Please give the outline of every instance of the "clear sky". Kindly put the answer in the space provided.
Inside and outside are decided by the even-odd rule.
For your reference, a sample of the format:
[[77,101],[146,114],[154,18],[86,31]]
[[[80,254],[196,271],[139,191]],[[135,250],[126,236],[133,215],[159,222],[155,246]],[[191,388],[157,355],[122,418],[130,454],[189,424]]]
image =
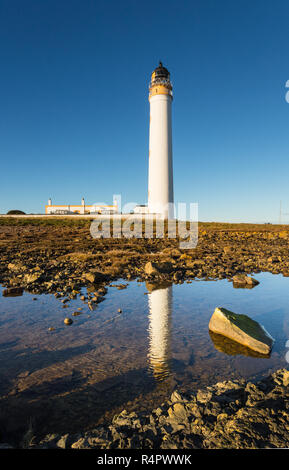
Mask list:
[[[173,116],[174,200],[181,202],[198,202],[200,221],[278,222],[280,199],[285,213],[289,211],[289,104],[285,99],[285,85],[289,77],[289,0],[145,0],[0,0],[0,213],[5,213],[10,209],[21,209],[27,212],[42,212],[49,196],[55,204],[79,203],[84,196],[87,203],[104,202],[110,204],[114,194],[121,194],[123,202],[147,203],[149,114],[148,87],[151,73],[161,59],[170,72],[174,89]],[[289,214],[282,219],[289,223]]]

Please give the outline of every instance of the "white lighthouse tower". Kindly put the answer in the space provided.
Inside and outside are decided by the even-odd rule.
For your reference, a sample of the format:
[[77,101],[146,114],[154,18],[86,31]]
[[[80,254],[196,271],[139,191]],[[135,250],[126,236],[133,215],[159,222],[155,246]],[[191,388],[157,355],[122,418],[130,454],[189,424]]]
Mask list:
[[148,190],[148,211],[152,214],[159,214],[160,218],[169,219],[174,218],[173,170],[172,159],[172,128],[171,107],[173,98],[169,72],[160,62],[158,67],[152,73],[149,91],[150,113],[149,152],[149,167]]

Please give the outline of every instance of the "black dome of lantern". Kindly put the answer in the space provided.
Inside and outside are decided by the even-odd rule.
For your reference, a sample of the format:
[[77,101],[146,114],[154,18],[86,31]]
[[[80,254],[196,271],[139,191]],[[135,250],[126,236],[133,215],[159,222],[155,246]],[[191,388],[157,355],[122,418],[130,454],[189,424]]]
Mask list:
[[163,66],[162,62],[160,60],[159,65],[154,71],[155,73],[155,78],[169,78],[170,74],[167,69]]

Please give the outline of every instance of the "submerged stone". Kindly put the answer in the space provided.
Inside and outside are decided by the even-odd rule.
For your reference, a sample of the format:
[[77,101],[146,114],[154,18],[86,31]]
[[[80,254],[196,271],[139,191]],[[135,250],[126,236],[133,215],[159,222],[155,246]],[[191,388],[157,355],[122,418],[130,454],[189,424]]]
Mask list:
[[261,354],[270,354],[274,341],[264,327],[257,322],[246,315],[235,313],[220,307],[215,309],[209,323],[209,330],[213,332],[224,336]]

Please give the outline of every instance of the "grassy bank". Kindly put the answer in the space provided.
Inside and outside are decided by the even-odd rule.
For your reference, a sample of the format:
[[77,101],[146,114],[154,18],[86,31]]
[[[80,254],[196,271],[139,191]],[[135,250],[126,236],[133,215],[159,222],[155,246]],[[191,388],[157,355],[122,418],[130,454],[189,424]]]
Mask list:
[[[83,218],[59,217],[61,216],[53,217],[48,216],[46,217],[20,217],[0,217],[0,226],[35,226],[68,227],[90,227],[92,221],[98,219],[92,218]],[[271,224],[240,223],[214,222],[198,222],[199,231],[239,231],[244,232],[248,231],[259,232],[268,232],[289,231],[289,225]],[[124,216],[121,223],[123,223],[128,219]],[[165,221],[165,227],[168,225]]]

